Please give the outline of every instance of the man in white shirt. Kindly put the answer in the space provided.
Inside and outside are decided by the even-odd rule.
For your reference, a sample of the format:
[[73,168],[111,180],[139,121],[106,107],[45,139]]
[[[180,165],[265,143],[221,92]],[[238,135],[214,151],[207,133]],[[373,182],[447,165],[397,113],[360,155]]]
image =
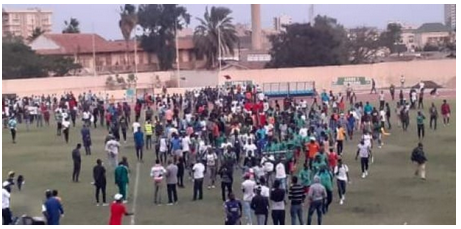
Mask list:
[[266,155],[265,154],[261,160],[261,164],[265,173],[265,180],[267,183],[268,184],[272,184],[273,182],[273,175],[275,159],[273,155],[268,156]]
[[186,135],[182,138],[181,142],[182,148],[183,158],[186,164],[187,164],[189,157],[190,150],[190,146],[192,143],[189,136],[187,135]]
[[154,204],[161,205],[161,195],[160,191],[162,188],[162,183],[164,176],[164,175],[166,172],[165,168],[161,165],[159,160],[157,159],[155,162],[155,164],[151,169],[150,175],[153,179],[155,189],[154,198]]
[[245,175],[244,179],[245,179],[243,183],[242,182],[243,200],[243,213],[247,221],[247,225],[252,225],[252,219],[251,202],[254,196],[255,196],[254,189],[256,188],[256,184],[255,181],[251,180],[249,175]]
[[105,146],[105,150],[107,153],[109,163],[107,163],[113,167],[113,168],[117,167],[118,163],[118,158],[120,143],[118,142],[113,138],[107,142]]
[[89,111],[84,111],[82,115],[82,117],[84,124],[86,124],[88,127],[90,124],[90,119],[91,115]]
[[300,127],[299,134],[299,135],[303,137],[304,138],[306,138],[308,134],[308,129],[306,127],[302,127],[301,129]]
[[208,150],[208,152],[206,156],[206,161],[207,165],[206,169],[209,175],[209,182],[208,189],[215,188],[215,183],[217,171],[216,165],[217,167],[217,159],[218,159],[217,155],[211,147],[209,147]]
[[136,133],[141,126],[139,122],[135,121],[132,125],[133,130],[133,134]]
[[193,194],[193,199],[194,201],[198,199],[201,200],[203,199],[203,183],[205,168],[205,167],[200,160],[192,167],[194,181]]
[[10,210],[10,183],[7,181],[5,181],[2,186],[3,186],[2,193],[2,211],[3,225],[10,225],[12,222],[12,214]]
[[336,177],[338,190],[340,201],[340,205],[344,204],[346,189],[346,185],[349,181],[350,182],[348,170],[349,172],[349,170],[347,165],[343,163],[342,159],[338,159],[338,163],[336,167],[334,169],[334,173]]
[[286,176],[285,164],[284,166],[283,161],[280,161],[276,166],[276,170],[275,179],[280,181],[280,188],[286,190],[287,184],[286,185],[287,179],[286,181],[287,174]]

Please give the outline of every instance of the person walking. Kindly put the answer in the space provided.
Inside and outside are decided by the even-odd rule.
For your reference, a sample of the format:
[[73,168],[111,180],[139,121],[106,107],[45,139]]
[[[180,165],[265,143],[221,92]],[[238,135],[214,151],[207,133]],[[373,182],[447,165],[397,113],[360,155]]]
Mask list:
[[159,160],[158,159],[155,161],[155,165],[151,168],[150,176],[152,177],[154,184],[154,204],[159,205],[160,207],[162,200],[161,196],[162,184],[163,178],[166,172],[167,172],[163,166],[161,165]]
[[346,138],[346,132],[343,126],[339,126],[336,130],[336,135],[337,153],[339,155],[341,155],[343,151],[344,142]]
[[126,144],[127,136],[128,122],[126,117],[122,115],[119,121],[122,134],[123,139],[125,144]]
[[364,177],[368,176],[369,158],[372,157],[371,150],[370,146],[366,144],[365,143],[362,139],[358,145],[358,148],[357,153],[355,159],[356,161],[360,155],[361,168],[362,174],[362,178],[366,178]]
[[65,142],[68,143],[69,141],[69,133],[70,125],[69,118],[65,118],[63,122],[62,123],[62,129],[64,136]]
[[152,139],[153,131],[153,127],[150,120],[148,120],[145,125],[145,129],[146,137],[145,135],[146,142],[145,140],[146,150],[153,148],[152,147]]
[[209,176],[209,180],[208,189],[214,189],[215,187],[215,183],[217,172],[217,165],[218,157],[216,153],[214,152],[213,148],[209,147],[208,150],[208,152],[206,156],[206,170]]
[[298,184],[298,178],[297,176],[293,176],[291,180],[291,186],[289,190],[289,194],[288,199],[292,200],[291,201],[290,216],[291,214],[291,223],[292,225],[296,225],[296,219],[297,217],[299,221],[299,225],[304,225],[303,220],[303,204],[306,197],[305,193],[304,186],[300,184]]
[[275,225],[285,225],[285,190],[281,188],[281,184],[280,180],[275,180],[274,183],[273,188],[270,193],[271,207],[271,214],[274,226]]
[[436,108],[434,103],[433,102],[429,110],[430,116],[430,129],[436,130],[437,128],[438,111],[437,108]]
[[177,204],[178,200],[177,190],[177,186],[176,186],[178,182],[177,176],[178,172],[178,168],[176,164],[174,164],[172,160],[168,160],[168,165],[166,169],[166,176],[167,188],[168,200],[168,204],[166,205],[170,205]]
[[143,153],[144,139],[143,132],[142,132],[140,127],[138,127],[138,132],[137,130],[134,134],[134,137],[136,153],[137,158],[138,162],[142,162],[143,160]]
[[130,216],[134,214],[135,213],[130,213],[126,210],[126,206],[123,203],[123,195],[121,194],[116,194],[114,197],[114,202],[111,204],[110,209],[110,216],[109,225],[122,225],[122,220],[123,216]]
[[226,201],[225,196],[226,188],[228,194],[226,195],[228,195],[233,192],[232,189],[233,179],[232,168],[229,167],[228,164],[223,164],[218,172],[221,178],[221,190],[222,198],[223,202]]
[[450,106],[447,102],[447,100],[443,100],[443,104],[441,106],[441,113],[443,117],[443,122],[444,126],[449,125],[450,120],[450,116],[451,112]]
[[236,199],[234,194],[229,192],[228,199],[224,204],[224,207],[226,215],[225,225],[237,225],[242,224],[240,220],[242,216],[242,205],[240,201]]
[[81,130],[82,141],[84,146],[86,155],[91,155],[91,144],[92,146],[91,135],[90,130],[86,124],[84,124]]
[[349,170],[347,165],[343,163],[343,162],[342,158],[338,159],[338,164],[334,169],[334,175],[336,176],[338,192],[340,201],[338,204],[343,205],[345,198],[346,190],[346,186],[348,182],[350,182],[349,174]]
[[81,152],[80,154],[81,145],[79,142],[76,147],[72,152],[73,167],[72,180],[74,182],[79,182],[79,176],[81,168]]
[[128,201],[127,200],[127,186],[129,183],[128,168],[121,162],[120,162],[114,172],[115,176],[115,184],[118,186],[119,192],[117,192],[124,196],[123,197],[124,202]]
[[178,168],[177,178],[178,182],[177,184],[179,188],[184,188],[184,175],[186,167],[186,165],[184,159],[181,157],[179,157],[176,164]]
[[266,225],[266,217],[267,217],[270,206],[268,197],[261,195],[262,190],[260,186],[258,186],[255,191],[256,191],[256,195],[253,198],[251,202],[251,208],[254,212],[257,221],[257,225]]
[[93,179],[94,179],[93,183],[95,187],[95,191],[96,205],[100,207],[99,195],[101,191],[102,197],[102,206],[108,206],[107,202],[106,201],[106,170],[103,165],[101,159],[97,159],[96,164],[93,169]]
[[17,126],[17,122],[15,116],[12,115],[9,120],[8,123],[8,128],[9,128],[11,133],[12,139],[13,144],[16,144],[16,140]]
[[64,210],[62,206],[61,202],[57,197],[53,197],[51,190],[48,190],[45,192],[46,200],[42,206],[42,211],[45,216],[48,225],[59,225],[60,223],[60,218],[65,215],[64,214]]
[[325,187],[320,183],[320,177],[316,176],[313,179],[313,183],[310,187],[307,196],[309,203],[308,216],[307,221],[307,225],[311,225],[312,221],[312,217],[315,211],[317,212],[317,219],[318,225],[321,225],[322,223],[323,208],[324,200],[326,199],[327,195]]
[[419,140],[424,139],[425,135],[425,131],[424,120],[426,119],[424,115],[423,115],[421,111],[418,111],[417,120],[417,128],[418,136]]
[[317,174],[320,178],[321,183],[325,188],[327,195],[327,197],[323,205],[323,213],[325,214],[327,213],[329,209],[329,205],[331,204],[333,196],[333,186],[332,181],[333,183],[333,177],[330,170],[326,167],[328,166],[323,165],[320,169],[319,173]]
[[376,85],[376,83],[374,79],[373,78],[371,84],[372,82],[372,87],[370,93],[371,94],[375,93],[376,94],[377,94]]
[[13,222],[12,218],[12,214],[10,208],[11,188],[11,184],[7,181],[5,181],[2,185],[2,215],[3,221],[2,225],[9,225]]
[[204,199],[203,198],[203,183],[204,177],[205,167],[201,161],[202,160],[198,160],[194,165],[192,168],[194,182],[193,191],[193,201],[197,200],[197,198],[200,200]]
[[416,166],[415,176],[420,176],[422,180],[426,180],[426,172],[425,170],[427,159],[424,152],[422,143],[419,143],[417,147],[413,150],[411,156],[411,160]]
[[107,142],[106,141],[105,150],[107,152],[108,162],[109,162],[108,164],[114,168],[118,165],[118,157],[120,145],[120,143],[115,139],[111,136]]

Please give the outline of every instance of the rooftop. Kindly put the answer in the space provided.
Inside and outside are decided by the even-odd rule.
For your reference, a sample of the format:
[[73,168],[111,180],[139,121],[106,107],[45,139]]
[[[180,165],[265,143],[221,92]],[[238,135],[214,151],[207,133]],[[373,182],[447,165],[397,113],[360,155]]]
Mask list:
[[422,25],[417,29],[414,31],[417,33],[422,33],[439,32],[451,32],[452,30],[450,27],[446,26],[441,23],[426,23]]

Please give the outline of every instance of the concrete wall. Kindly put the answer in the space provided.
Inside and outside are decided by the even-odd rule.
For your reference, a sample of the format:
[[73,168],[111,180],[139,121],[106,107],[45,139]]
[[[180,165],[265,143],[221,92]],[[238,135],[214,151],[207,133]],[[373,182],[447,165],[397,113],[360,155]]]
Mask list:
[[[345,86],[334,86],[333,83],[340,77],[365,77],[369,80],[374,77],[378,88],[383,87],[387,87],[392,83],[396,85],[400,85],[400,76],[404,75],[406,79],[406,85],[415,85],[421,80],[431,80],[443,86],[456,87],[453,85],[447,85],[447,83],[454,80],[456,75],[456,60],[448,60],[415,61],[407,62],[394,62],[364,65],[336,66],[322,67],[275,69],[251,70],[241,70],[223,71],[219,73],[215,71],[181,71],[181,78],[185,77],[185,80],[180,80],[180,87],[185,88],[211,86],[226,83],[225,75],[229,75],[233,81],[243,81],[252,80],[258,84],[273,82],[286,82],[315,81],[317,89],[343,90]],[[107,76],[65,77],[34,79],[8,80],[2,80],[2,93],[15,93],[20,95],[43,94],[51,94],[55,93],[60,94],[66,91],[71,91],[77,94],[88,90],[106,92],[105,83]],[[170,72],[161,72],[139,73],[137,87],[141,89],[155,87],[157,75],[161,82],[170,80],[176,80],[176,71]],[[126,78],[127,74],[119,74]],[[369,89],[369,84],[363,87]]]

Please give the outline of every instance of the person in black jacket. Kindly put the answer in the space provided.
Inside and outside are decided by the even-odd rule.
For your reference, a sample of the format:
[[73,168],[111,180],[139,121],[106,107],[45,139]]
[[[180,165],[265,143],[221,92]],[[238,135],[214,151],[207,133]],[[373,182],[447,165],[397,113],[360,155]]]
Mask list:
[[183,180],[184,176],[185,164],[184,159],[181,157],[180,156],[177,162],[178,171],[177,176],[178,184],[177,184],[179,188],[184,188],[184,184]]
[[97,159],[96,163],[98,164],[93,168],[93,173],[94,183],[96,190],[95,194],[97,206],[100,206],[99,197],[100,190],[102,192],[102,196],[103,206],[108,206],[107,202],[106,201],[106,171],[102,163],[101,159]]
[[74,182],[78,182],[79,178],[80,171],[81,167],[81,154],[80,152],[81,146],[80,142],[72,152],[73,167],[72,180]]
[[225,196],[225,192],[227,188],[227,190],[228,194],[232,193],[233,174],[232,168],[229,167],[228,164],[223,164],[219,170],[218,173],[220,175],[221,179],[221,188],[222,200],[225,201],[226,201]]
[[285,225],[285,190],[280,188],[281,182],[280,184],[280,180],[275,180],[274,183],[273,188],[270,194],[270,199],[272,202],[271,207],[272,205],[272,211],[271,213],[274,226],[275,225]]
[[425,171],[425,165],[427,161],[427,159],[423,150],[423,144],[419,142],[418,147],[416,147],[412,152],[411,157],[411,161],[415,163],[416,165],[415,177],[420,175],[422,180],[426,180]]
[[269,201],[267,197],[261,195],[261,188],[259,185],[256,189],[256,196],[252,198],[251,205],[251,209],[253,209],[256,216],[257,221],[258,225],[266,225],[267,220],[266,219],[267,214],[268,216],[269,205]]

